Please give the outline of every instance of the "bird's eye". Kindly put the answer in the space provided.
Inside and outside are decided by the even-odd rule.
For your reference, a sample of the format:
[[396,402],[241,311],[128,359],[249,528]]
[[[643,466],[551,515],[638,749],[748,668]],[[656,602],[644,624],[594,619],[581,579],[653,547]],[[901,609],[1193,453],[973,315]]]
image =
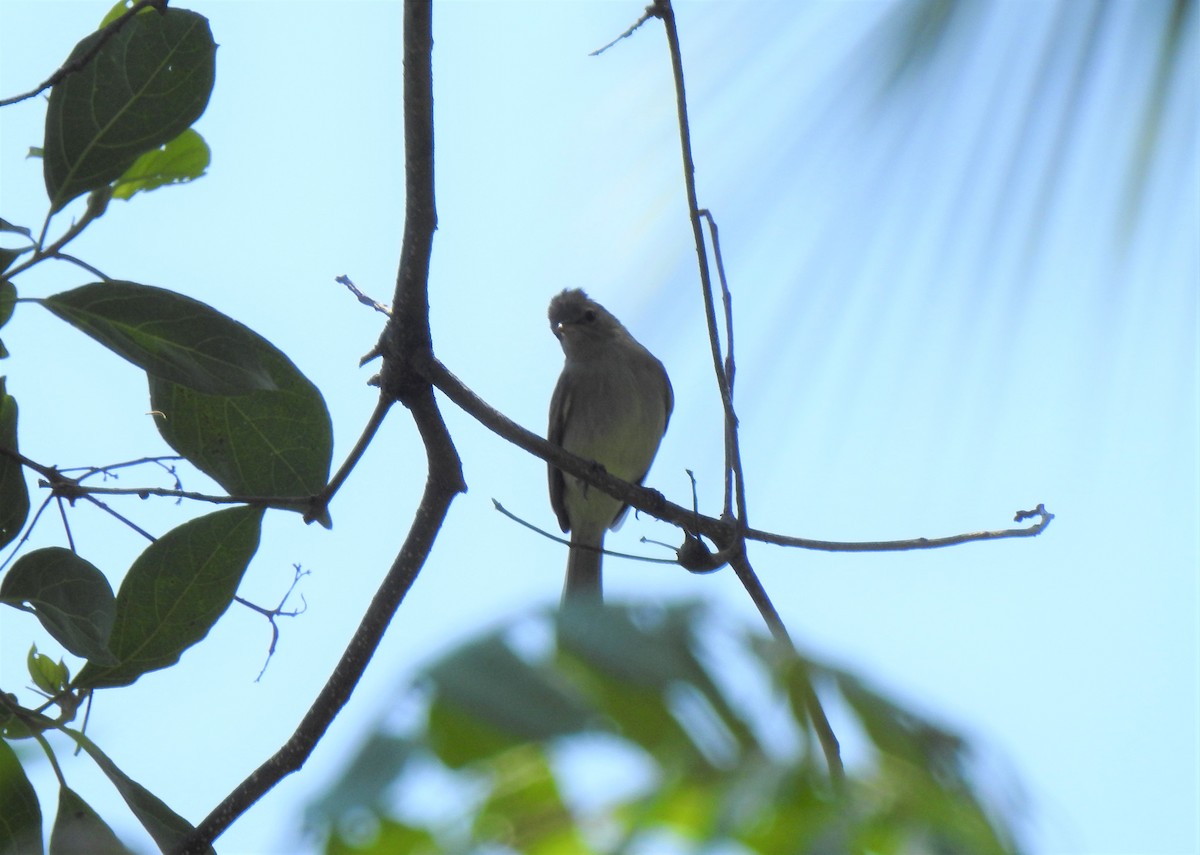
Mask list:
[[583,315],[583,321],[586,323],[591,323],[595,321],[596,317],[596,312],[591,309],[587,309]]

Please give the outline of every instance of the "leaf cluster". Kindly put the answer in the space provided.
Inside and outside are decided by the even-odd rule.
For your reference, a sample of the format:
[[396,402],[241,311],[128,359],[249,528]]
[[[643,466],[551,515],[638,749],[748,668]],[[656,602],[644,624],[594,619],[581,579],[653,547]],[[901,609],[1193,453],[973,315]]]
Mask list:
[[[38,706],[23,706],[15,693],[0,692],[0,852],[42,852],[41,810],[10,741],[33,740],[46,752],[62,785],[50,851],[125,851],[115,835],[67,783],[45,736],[50,730],[64,732],[106,773],[151,835],[165,850],[177,846],[193,827],[117,768],[87,737],[67,725],[97,689],[128,685],[149,671],[173,666],[187,649],[205,637],[234,599],[239,583],[258,547],[262,519],[268,506],[304,513],[328,481],[332,447],[332,423],[320,392],[283,353],[263,337],[202,301],[154,285],[110,278],[63,251],[69,242],[104,216],[110,201],[201,178],[209,162],[208,147],[192,125],[203,114],[213,87],[216,45],[204,16],[156,2],[121,0],[92,34],[79,41],[53,79],[46,104],[45,137],[31,152],[42,159],[48,209],[40,231],[0,218],[0,237],[19,244],[0,248],[0,328],[14,320],[17,305],[38,305],[135,366],[146,376],[152,414],[161,437],[177,454],[221,485],[234,507],[198,516],[156,537],[142,531],[150,543],[128,568],[96,566],[69,543],[23,553],[0,580],[0,605],[31,615],[64,650],[83,661],[76,671],[30,646],[29,678],[44,700]],[[21,454],[19,406],[0,376],[0,548],[14,544],[9,563],[51,501],[63,507],[95,499],[87,480],[114,467],[94,467],[75,477]],[[54,295],[25,295],[17,289],[22,273],[41,263],[73,264],[99,279]],[[86,194],[81,216],[54,237],[55,216]],[[25,470],[35,471],[50,495],[34,513]],[[312,515],[328,523],[323,509]]]
[[[795,654],[763,635],[727,625],[702,605],[684,604],[660,608],[614,606],[564,616],[541,612],[524,615],[424,666],[398,697],[424,697],[424,714],[416,725],[399,731],[382,725],[364,738],[340,777],[306,809],[308,825],[324,839],[327,853],[516,851],[521,852],[652,851],[656,846],[678,852],[739,851],[774,855],[835,852],[1008,854],[1017,850],[1008,821],[981,798],[970,753],[962,737],[885,698],[849,672]],[[848,712],[844,735],[862,744],[863,761],[850,769],[845,793],[834,793],[803,700],[816,685]],[[628,781],[600,804],[575,798],[570,783],[577,770],[610,767],[629,768]],[[412,797],[433,781],[446,793],[443,802],[458,807],[434,815]],[[557,642],[529,644],[530,636]]]

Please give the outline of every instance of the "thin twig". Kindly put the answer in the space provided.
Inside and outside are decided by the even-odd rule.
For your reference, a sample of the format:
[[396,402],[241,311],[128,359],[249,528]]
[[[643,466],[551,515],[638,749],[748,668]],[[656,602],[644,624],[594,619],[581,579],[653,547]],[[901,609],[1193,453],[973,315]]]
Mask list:
[[[734,337],[732,307],[732,299],[724,269],[717,224],[710,210],[702,209],[696,213],[705,219],[709,226],[711,244],[721,290],[725,318],[726,348],[724,364],[724,372],[731,400],[734,394],[736,367],[734,355]],[[740,461],[733,453],[738,447],[736,414],[732,426],[733,435],[726,438],[725,494],[724,505],[727,514],[732,514],[733,502],[733,473],[740,470]],[[727,421],[727,429],[731,428]]]
[[[748,523],[748,511],[738,432],[738,422],[733,402],[733,381],[735,373],[733,349],[731,300],[722,262],[719,266],[725,310],[727,358],[722,360],[714,298],[702,223],[702,215],[697,198],[681,49],[671,0],[656,0],[647,11],[662,19],[668,44],[675,84],[678,120],[685,187],[699,270],[714,370],[724,411],[726,482],[724,520],[732,520],[733,534],[725,543],[718,542],[748,593],[774,636],[790,650],[795,650],[785,626],[753,570],[744,548]],[[815,692],[810,691],[806,702],[824,752],[834,788],[839,791],[844,787],[844,773],[838,743]],[[715,219],[707,213],[714,244],[714,257],[720,262]]]
[[933,538],[922,537],[910,539],[885,541],[837,542],[787,536],[750,528],[745,534],[748,539],[770,544],[818,551],[837,552],[884,552],[922,550],[948,547],[970,542],[1036,536],[1042,533],[1055,516],[1046,510],[1044,504],[1040,504],[1031,511],[1020,511],[1014,516],[1015,521],[1023,521],[1037,517],[1038,521],[1030,527],[973,532]]
[[354,447],[325,488],[312,499],[309,509],[304,516],[305,523],[322,518],[327,511],[329,503],[362,457],[376,434],[393,402],[387,396],[381,395],[366,425]]
[[655,13],[652,8],[648,8],[639,19],[624,32],[602,47],[590,53],[589,56],[597,56],[605,52],[622,40],[632,36],[642,25],[655,16]]
[[301,608],[284,611],[284,606],[302,578],[309,575],[310,571],[303,570],[299,564],[293,564],[294,577],[288,589],[275,607],[268,609],[235,595],[234,600],[240,604],[266,617],[271,627],[272,635],[266,658],[255,682],[260,682],[275,652],[280,635],[276,617],[295,617],[304,613],[307,609],[306,599],[301,594]]
[[335,277],[335,281],[344,286],[357,298],[359,302],[370,307],[386,316],[391,317],[392,313],[391,309],[363,292],[357,287],[349,277],[343,274]]
[[[571,541],[539,527],[516,515],[505,508],[500,502],[493,498],[492,500],[495,508],[501,514],[520,525],[548,539],[567,546],[572,546]],[[595,547],[585,544],[575,544],[574,548],[581,548],[598,552],[604,555],[650,563],[677,565],[677,559],[663,559]]]

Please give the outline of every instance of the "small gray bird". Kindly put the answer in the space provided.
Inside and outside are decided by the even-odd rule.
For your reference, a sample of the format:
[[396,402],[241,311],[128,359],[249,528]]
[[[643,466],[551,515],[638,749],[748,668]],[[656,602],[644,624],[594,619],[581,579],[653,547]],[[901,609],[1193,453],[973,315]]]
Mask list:
[[[613,476],[640,484],[648,471],[666,429],[673,407],[673,390],[663,364],[631,336],[613,315],[579,289],[566,289],[552,299],[548,311],[549,322],[565,353],[565,364],[551,399],[547,439],[580,457],[598,462]],[[565,605],[602,602],[601,551],[606,530],[618,527],[629,506],[551,465],[548,470],[550,500],[562,530],[572,534],[562,601]]]

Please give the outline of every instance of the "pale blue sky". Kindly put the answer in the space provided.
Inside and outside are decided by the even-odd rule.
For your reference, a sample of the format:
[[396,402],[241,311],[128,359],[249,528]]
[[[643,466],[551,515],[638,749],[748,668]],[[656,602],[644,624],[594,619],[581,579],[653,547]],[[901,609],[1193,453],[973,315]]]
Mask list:
[[[1118,2],[1076,99],[1061,82],[1029,101],[1036,73],[1068,82],[1078,46],[1045,41],[1076,7],[1048,1],[1000,4],[973,24],[985,37],[949,45],[918,86],[877,93],[888,58],[879,26],[893,3],[679,3],[701,202],[718,216],[737,314],[738,396],[753,525],[821,539],[877,540],[1009,526],[1013,512],[1044,502],[1058,517],[1043,537],[913,554],[832,555],[759,548],[751,556],[785,621],[803,648],[850,668],[985,745],[1029,791],[1031,850],[1041,853],[1183,853],[1197,850],[1197,354],[1198,214],[1196,32],[1184,41],[1191,70],[1169,96],[1137,228],[1122,254],[1119,223],[1150,62],[1138,33],[1158,27],[1159,2]],[[686,467],[697,471],[703,509],[719,508],[721,434],[681,182],[669,66],[661,29],[651,26],[598,59],[586,56],[636,20],[641,3],[450,3],[435,6],[435,83],[439,217],[430,289],[436,353],[481,396],[526,426],[539,431],[562,357],[543,317],[551,294],[580,285],[615,312],[668,366],[677,409],[649,482],[676,501],[687,501]],[[403,215],[398,2],[196,2],[220,43],[214,97],[197,126],[214,151],[202,181],[116,203],[72,248],[110,275],[172,288],[210,303],[272,339],[324,392],[341,459],[375,402],[356,361],[376,339],[381,321],[332,282],[341,273],[385,301],[393,288]],[[88,732],[129,773],[194,822],[285,739],[330,670],[397,547],[424,480],[423,455],[406,415],[396,411],[333,508],[332,533],[272,513],[241,595],[272,603],[302,563],[307,615],[288,624],[264,681],[255,683],[270,634],[259,617],[237,607],[175,667],[98,697]],[[294,810],[334,772],[402,678],[430,656],[526,606],[558,599],[563,551],[494,513],[491,500],[551,528],[543,466],[445,405],[471,491],[456,501],[437,547],[356,694],[306,768],[276,789],[219,841],[221,852],[292,852]],[[139,373],[36,307],[21,306],[2,334],[13,357],[1,366],[20,405],[23,452],[59,466],[123,460],[161,451]],[[38,84],[107,10],[102,4],[0,0],[0,95]],[[41,138],[42,103],[0,109],[0,217],[36,227],[45,213],[40,164],[23,156]],[[702,597],[750,621],[754,610],[730,572],[697,578],[672,568],[608,561],[607,585],[614,598]],[[81,506],[71,522],[84,555],[114,575],[144,547],[137,537]],[[22,686],[27,645],[55,649],[30,617],[0,611],[0,685]],[[87,761],[68,761],[70,780],[130,841],[147,841]],[[65,266],[18,279],[22,294],[41,296],[88,280]],[[129,514],[160,532],[201,509],[130,501]],[[609,545],[637,552],[639,536],[675,539],[668,527],[632,518]],[[61,528],[45,519],[35,544],[62,544]],[[48,811],[55,792],[45,766],[37,784]]]

